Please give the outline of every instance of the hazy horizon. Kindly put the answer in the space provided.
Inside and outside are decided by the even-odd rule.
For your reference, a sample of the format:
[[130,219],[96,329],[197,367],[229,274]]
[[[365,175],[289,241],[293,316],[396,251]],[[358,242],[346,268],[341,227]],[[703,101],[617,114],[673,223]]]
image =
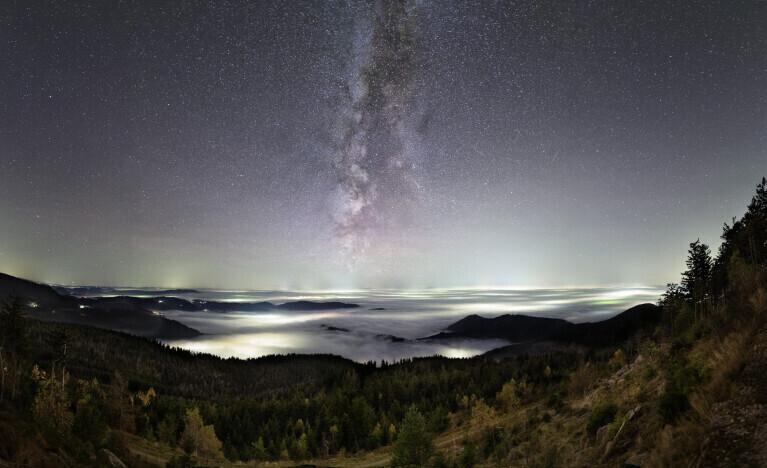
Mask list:
[[[512,343],[502,339],[455,339],[446,341],[420,340],[446,330],[448,326],[470,315],[478,315],[488,318],[511,314],[564,319],[573,323],[602,321],[641,303],[656,303],[664,291],[662,286],[574,288],[464,288],[332,290],[317,291],[245,290],[190,288],[183,290],[149,287],[78,286],[54,284],[62,294],[90,297],[130,296],[147,298],[171,296],[193,301],[214,301],[236,304],[225,311],[153,309],[151,299],[143,307],[202,332],[200,336],[184,339],[160,339],[164,343],[193,351],[212,354],[222,357],[252,358],[274,354],[335,354],[360,362],[385,360],[389,362],[405,358],[439,355],[450,357],[471,357]],[[336,301],[357,304],[356,308],[312,310],[252,310],[250,306],[236,307],[237,303],[259,303],[265,300],[276,305],[297,301],[329,302]]]
[[[639,303],[656,302],[663,290],[659,287],[646,288],[592,288],[516,290],[504,289],[389,291],[378,290],[321,292],[251,291],[216,291],[210,290],[174,295],[183,298],[235,302],[254,302],[267,301],[278,303],[300,300],[325,301],[340,301],[358,304],[359,308],[316,311],[215,312],[161,311],[162,315],[199,330],[204,334],[193,339],[161,340],[167,344],[223,357],[251,358],[273,354],[308,354],[321,353],[336,354],[358,361],[390,361],[410,357],[440,355],[451,357],[470,357],[511,343],[505,340],[491,339],[474,340],[468,339],[446,342],[414,341],[444,331],[448,325],[472,314],[490,318],[510,313],[564,319],[575,323],[605,320]],[[403,342],[391,342],[390,336],[405,338]]]
[[165,284],[147,284],[141,283],[131,284],[83,283],[52,281],[9,271],[0,270],[0,272],[19,278],[53,286],[68,288],[104,288],[142,290],[152,291],[150,290],[192,289],[202,291],[225,292],[248,292],[252,293],[273,292],[298,293],[302,294],[315,293],[345,293],[374,291],[387,292],[448,291],[475,291],[490,290],[507,291],[593,289],[614,289],[619,288],[642,289],[660,288],[664,290],[668,283],[646,284],[634,282],[595,284],[580,284],[574,283],[568,284],[531,286],[515,285],[471,285],[416,287],[402,288],[392,287],[388,288],[384,287],[332,288],[323,289],[311,288],[302,289],[298,288],[250,288],[216,287],[201,285],[187,284],[183,285],[173,282]]
[[[296,281],[259,285],[236,279],[230,283],[222,281],[202,282],[186,281],[183,274],[168,276],[149,283],[138,280],[134,282],[124,281],[101,281],[86,282],[67,279],[66,267],[60,272],[48,270],[43,271],[31,264],[18,267],[5,264],[0,254],[0,272],[20,278],[51,285],[66,287],[106,287],[120,289],[182,289],[248,291],[345,291],[388,290],[392,291],[443,290],[475,290],[488,289],[511,290],[562,289],[595,288],[652,287],[678,281],[679,273],[672,275],[665,282],[645,283],[630,280],[607,282],[599,282],[579,281],[574,279],[548,283],[543,280],[513,284],[497,282],[439,285],[429,284],[423,281],[402,278],[393,285],[364,286],[351,274],[343,281],[319,281],[327,287],[319,287]],[[684,267],[684,250],[680,250],[678,261],[680,273]],[[226,264],[220,263],[217,267],[226,268]],[[112,273],[119,275],[118,270],[111,270]],[[551,277],[562,277],[558,273]]]

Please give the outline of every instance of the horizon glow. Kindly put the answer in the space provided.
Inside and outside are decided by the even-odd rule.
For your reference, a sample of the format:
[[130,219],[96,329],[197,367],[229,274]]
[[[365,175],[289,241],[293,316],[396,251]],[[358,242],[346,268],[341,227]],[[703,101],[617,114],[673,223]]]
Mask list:
[[451,288],[525,288],[660,284],[678,281],[689,243],[699,238],[716,250],[723,222],[742,215],[759,180],[767,171],[767,33],[765,2],[708,3],[705,8],[678,8],[672,4],[641,9],[590,3],[411,1],[331,2],[226,0],[209,9],[204,3],[169,3],[158,10],[121,3],[33,5],[3,10],[0,116],[0,268],[2,272],[47,283],[291,291],[353,291],[366,288],[411,291]]

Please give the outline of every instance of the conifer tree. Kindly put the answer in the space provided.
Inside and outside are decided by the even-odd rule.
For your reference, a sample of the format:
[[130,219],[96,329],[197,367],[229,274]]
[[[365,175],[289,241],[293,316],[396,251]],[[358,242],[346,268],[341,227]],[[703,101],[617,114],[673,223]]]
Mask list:
[[181,439],[189,443],[189,447],[196,451],[199,456],[205,459],[215,458],[220,455],[222,447],[222,442],[217,438],[213,425],[204,425],[198,408],[194,408],[186,411],[186,423],[184,433]]
[[12,386],[11,397],[15,396],[16,384],[20,376],[23,358],[28,350],[28,342],[25,312],[21,301],[16,295],[11,295],[0,308],[0,403],[5,399],[6,375],[11,378]]
[[682,275],[681,287],[687,297],[697,303],[703,300],[708,296],[711,280],[712,266],[712,262],[708,245],[701,243],[699,239],[690,244],[689,255],[686,262],[688,269]]
[[399,435],[396,443],[394,447],[391,462],[392,466],[425,466],[428,462],[434,452],[435,448],[434,443],[427,433],[425,420],[413,404],[408,411],[402,423]]

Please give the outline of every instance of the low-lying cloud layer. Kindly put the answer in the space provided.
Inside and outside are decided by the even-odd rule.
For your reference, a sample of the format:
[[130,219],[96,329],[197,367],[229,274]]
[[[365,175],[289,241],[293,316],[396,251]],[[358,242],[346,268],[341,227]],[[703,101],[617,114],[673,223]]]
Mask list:
[[[361,304],[360,308],[307,313],[303,312],[247,312],[213,313],[170,311],[167,316],[206,333],[196,339],[166,341],[170,345],[226,357],[250,358],[273,354],[302,353],[332,353],[358,361],[391,361],[409,357],[439,355],[451,357],[467,357],[479,354],[509,343],[502,340],[466,340],[447,343],[414,340],[438,333],[454,322],[468,315],[475,314],[490,317],[513,313],[560,318],[575,322],[600,321],[623,311],[636,304],[656,301],[663,290],[656,288],[634,288],[622,289],[603,288],[599,289],[560,289],[520,291],[506,290],[371,291],[339,293],[317,292],[265,292],[241,293],[204,291],[189,298],[226,299],[244,301],[267,300],[277,302],[300,299],[322,301],[333,299]],[[392,337],[404,338],[403,342]]]

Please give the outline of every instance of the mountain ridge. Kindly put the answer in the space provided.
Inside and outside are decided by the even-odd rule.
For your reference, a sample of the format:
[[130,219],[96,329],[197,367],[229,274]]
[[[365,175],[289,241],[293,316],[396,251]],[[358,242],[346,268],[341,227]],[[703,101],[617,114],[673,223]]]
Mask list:
[[422,339],[424,340],[483,339],[505,339],[513,343],[506,346],[494,349],[483,355],[498,359],[504,357],[527,353],[539,354],[567,349],[602,348],[613,346],[625,341],[635,334],[655,326],[661,319],[660,307],[654,304],[647,303],[634,306],[610,318],[596,322],[573,323],[563,319],[540,317],[517,314],[507,314],[487,319],[474,313],[448,326],[446,331]]
[[[55,287],[6,274],[0,272],[0,299],[14,295],[23,300],[29,316],[41,320],[94,326],[100,328],[124,332],[155,339],[173,339],[192,338],[202,335],[200,331],[157,313],[158,311],[175,310],[198,312],[261,311],[302,311],[325,310],[360,307],[359,305],[334,301],[328,302],[292,301],[277,305],[270,302],[229,302],[194,300],[165,296],[146,298],[123,295],[102,297],[79,297],[58,292],[70,289]],[[93,291],[99,288],[88,287],[88,291]]]

